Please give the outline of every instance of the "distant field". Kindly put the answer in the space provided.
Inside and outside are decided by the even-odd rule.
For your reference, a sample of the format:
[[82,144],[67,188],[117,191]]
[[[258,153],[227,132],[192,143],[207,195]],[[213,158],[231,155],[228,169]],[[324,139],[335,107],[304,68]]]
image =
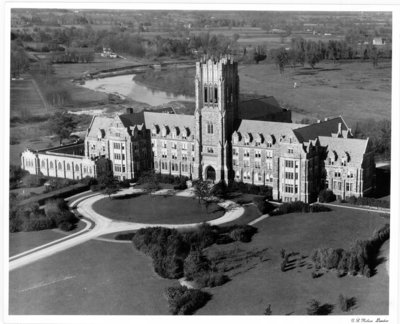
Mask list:
[[[385,62],[375,69],[370,62],[355,62],[341,64],[321,63],[313,70],[307,66],[304,68],[298,67],[294,70],[288,67],[282,75],[274,64],[243,65],[239,66],[240,84],[241,92],[275,96],[280,103],[298,113],[319,119],[340,114],[351,124],[360,119],[369,118],[379,119],[390,118],[391,114],[391,66],[390,62]],[[292,88],[295,81],[297,85],[297,89]]]
[[22,80],[11,80],[10,87],[10,116],[13,117],[17,116],[20,117],[26,117],[45,114],[49,112],[46,103],[42,99],[34,83],[30,74],[26,73],[21,76]]
[[[250,93],[275,97],[280,104],[292,110],[292,121],[298,121],[305,117],[309,118],[320,119],[341,114],[350,124],[354,124],[357,120],[369,118],[382,119],[391,117],[391,62],[381,62],[378,68],[373,68],[371,62],[358,62],[333,64],[328,62],[319,63],[314,70],[307,66],[293,68],[287,67],[282,75],[273,63],[263,62],[259,64],[245,64],[239,63],[240,93]],[[185,94],[194,96],[194,88],[190,80],[194,79],[195,73],[194,69],[181,69],[176,82],[170,82],[176,72],[172,71],[158,72],[153,75],[142,74],[137,79],[143,84],[156,89],[162,89],[177,94]],[[298,88],[293,87],[295,81]],[[181,80],[188,80],[183,84]]]

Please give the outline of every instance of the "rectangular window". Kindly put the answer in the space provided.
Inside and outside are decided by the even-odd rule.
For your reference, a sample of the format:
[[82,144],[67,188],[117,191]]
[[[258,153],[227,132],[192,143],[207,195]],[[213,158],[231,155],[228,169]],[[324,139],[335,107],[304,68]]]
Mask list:
[[293,148],[289,148],[288,151],[289,154],[293,154]]
[[233,148],[233,154],[234,156],[238,156],[239,154],[239,150],[237,148]]
[[249,150],[245,150],[244,153],[244,157],[249,157],[250,155],[250,151]]
[[292,172],[285,172],[285,178],[288,179],[294,179],[294,173]]
[[115,172],[121,172],[122,168],[121,170],[121,165],[114,165],[114,168]]
[[255,150],[255,158],[261,158],[261,151],[259,150]]
[[187,150],[187,143],[182,143],[182,150]]
[[114,143],[113,145],[114,149],[120,149],[120,143]]
[[114,159],[119,160],[121,159],[121,154],[117,153],[114,153]]
[[261,162],[259,161],[255,161],[255,168],[260,169],[261,167]]
[[290,185],[286,184],[285,187],[285,192],[288,193],[292,193],[294,192],[294,188],[293,185]]
[[248,160],[244,160],[244,167],[249,167],[250,165],[250,161]]
[[238,160],[237,159],[233,159],[233,164],[234,166],[238,166],[239,164],[238,165]]
[[293,168],[294,166],[294,161],[290,160],[285,160],[285,167],[289,168]]
[[204,102],[207,103],[208,101],[208,88],[206,85],[204,88]]
[[218,101],[218,88],[215,87],[214,90],[214,103],[217,103]]
[[266,158],[268,159],[272,159],[273,155],[273,152],[271,150],[267,150],[266,153]]
[[265,165],[266,165],[266,169],[268,170],[272,170],[273,166],[272,168],[272,162],[271,161],[267,161]]

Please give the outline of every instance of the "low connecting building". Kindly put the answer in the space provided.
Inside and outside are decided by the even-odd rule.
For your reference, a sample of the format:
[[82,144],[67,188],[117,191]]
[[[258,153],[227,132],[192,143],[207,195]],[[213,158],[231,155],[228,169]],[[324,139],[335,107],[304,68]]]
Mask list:
[[375,162],[369,139],[352,139],[352,134],[342,117],[331,118],[309,125],[291,123],[290,111],[280,108],[273,97],[239,97],[238,65],[227,56],[217,61],[210,59],[196,63],[195,89],[196,95],[196,106],[194,115],[148,112],[135,113],[130,109],[124,114],[113,117],[95,116],[87,131],[84,143],[36,152],[28,150],[22,154],[22,167],[31,173],[64,178],[77,179],[87,176],[97,177],[96,161],[101,157],[111,160],[114,176],[121,180],[137,178],[142,172],[152,169],[159,173],[213,181],[235,181],[271,187],[274,200],[314,202],[321,190],[327,187],[340,197],[361,196],[368,194],[373,190]]

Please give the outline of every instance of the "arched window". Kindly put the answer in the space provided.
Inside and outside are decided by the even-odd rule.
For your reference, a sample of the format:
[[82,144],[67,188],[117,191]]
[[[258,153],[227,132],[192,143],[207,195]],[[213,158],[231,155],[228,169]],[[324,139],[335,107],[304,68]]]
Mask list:
[[208,101],[208,88],[206,84],[204,87],[204,102],[207,103]]
[[55,168],[54,167],[54,165],[52,161],[51,160],[49,167],[51,169]]
[[217,103],[218,101],[218,88],[215,84],[214,89],[214,103]]
[[70,171],[70,165],[69,162],[66,166],[67,171]]
[[58,169],[62,170],[62,166],[61,162],[58,162]]
[[79,165],[76,165],[75,168],[75,170],[79,172],[80,168],[79,170]]
[[207,133],[209,134],[213,134],[213,124],[211,122],[207,122]]

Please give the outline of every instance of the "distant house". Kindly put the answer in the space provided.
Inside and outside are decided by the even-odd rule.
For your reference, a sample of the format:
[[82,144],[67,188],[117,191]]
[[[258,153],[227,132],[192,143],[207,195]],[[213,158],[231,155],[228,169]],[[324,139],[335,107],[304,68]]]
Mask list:
[[102,57],[115,58],[116,58],[119,56],[110,49],[112,48],[109,48],[103,47],[103,52],[101,54]]
[[379,46],[381,45],[385,45],[386,42],[384,41],[386,40],[381,37],[376,37],[374,38],[373,39],[372,44],[375,45]]

